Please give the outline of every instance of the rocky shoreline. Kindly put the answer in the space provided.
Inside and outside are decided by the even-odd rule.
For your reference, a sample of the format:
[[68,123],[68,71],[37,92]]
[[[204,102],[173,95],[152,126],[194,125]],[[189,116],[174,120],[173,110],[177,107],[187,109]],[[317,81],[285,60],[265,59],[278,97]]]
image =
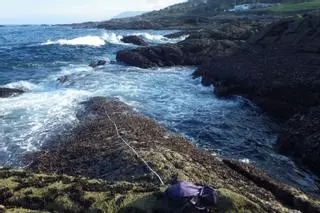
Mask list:
[[[320,212],[320,203],[318,198],[314,198],[293,187],[277,182],[263,172],[251,165],[227,159],[218,158],[205,151],[198,149],[185,138],[169,133],[154,121],[141,115],[120,101],[97,97],[82,103],[82,109],[78,113],[79,124],[71,132],[40,151],[26,156],[25,161],[27,166],[24,170],[0,169],[0,212],[153,212],[171,212],[177,209],[177,203],[167,200],[163,190],[175,179],[210,185],[217,189],[219,204],[212,208],[212,212]],[[228,22],[215,20],[213,25],[204,30],[208,20],[204,20],[196,27],[182,26],[188,30],[166,36],[173,38],[188,34],[189,38],[176,44],[164,44],[156,46],[150,46],[138,37],[129,37],[123,41],[146,47],[122,50],[117,55],[117,60],[128,65],[146,68],[190,65],[199,67],[192,77],[196,78],[200,77],[204,86],[213,85],[215,95],[223,98],[235,95],[243,96],[255,102],[267,113],[285,122],[277,144],[280,151],[295,158],[297,162],[307,166],[319,175],[320,171],[317,165],[320,159],[320,107],[320,73],[320,15],[315,13],[286,19],[270,24],[271,18],[231,20]],[[161,185],[157,177],[148,170],[145,165],[120,139],[125,139],[137,152],[161,177],[166,185]],[[10,97],[23,93],[23,91],[5,88],[0,88],[0,97]],[[135,27],[142,28],[154,27],[147,22],[141,22]],[[89,65],[93,67],[106,64],[100,61]],[[109,23],[97,27],[105,28],[115,27]],[[60,78],[61,83],[67,79]]]
[[[263,172],[250,165],[226,159],[219,159],[204,151],[198,149],[182,137],[170,134],[152,120],[139,114],[123,103],[116,100],[109,100],[97,97],[86,101],[78,114],[80,122],[71,133],[55,143],[53,147],[28,156],[25,161],[31,162],[25,171],[20,171],[4,169],[0,170],[0,204],[10,212],[32,212],[32,210],[39,212],[55,211],[70,212],[171,212],[177,208],[177,203],[167,200],[163,192],[173,178],[201,184],[207,184],[217,188],[219,203],[210,210],[216,212],[320,212],[320,203],[295,188],[276,182]],[[162,187],[158,180],[132,152],[121,141],[116,132],[114,122],[120,134],[161,177],[166,184]]]
[[290,119],[284,126],[283,131],[278,140],[278,147],[281,152],[292,156],[299,162],[301,162],[319,175],[318,163],[320,154],[319,137],[318,113],[314,113],[320,104],[319,70],[320,60],[320,32],[320,14],[315,12],[294,18],[287,18],[267,25],[266,21],[262,23],[223,24],[215,30],[203,30],[191,32],[189,38],[177,44],[163,45],[120,51],[117,56],[117,60],[133,66],[144,68],[180,65],[194,65],[199,67],[194,74],[195,78],[201,77],[203,85],[207,86],[214,85],[214,93],[220,97],[228,97],[234,95],[243,96],[255,102],[267,113],[285,122]]
[[235,52],[244,45],[245,41],[252,35],[264,27],[268,22],[239,22],[229,24],[229,23],[217,25],[215,29],[185,31],[168,35],[170,37],[179,37],[182,35],[190,35],[187,39],[176,44],[164,44],[156,46],[143,47],[135,49],[130,49],[119,51],[117,54],[117,60],[132,66],[136,66],[142,68],[161,67],[165,67],[179,65],[187,65],[185,66],[193,65],[198,66],[204,63],[205,61],[210,60],[216,57],[228,56]]

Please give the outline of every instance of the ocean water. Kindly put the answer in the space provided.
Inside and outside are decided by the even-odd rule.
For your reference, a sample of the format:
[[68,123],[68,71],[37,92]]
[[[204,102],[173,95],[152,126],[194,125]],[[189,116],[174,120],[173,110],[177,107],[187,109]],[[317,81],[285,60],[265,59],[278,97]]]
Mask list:
[[[306,169],[299,167],[290,159],[277,153],[274,147],[279,129],[278,122],[265,116],[261,110],[251,102],[240,97],[236,97],[226,100],[217,98],[212,94],[213,88],[201,86],[199,79],[193,80],[191,75],[195,67],[180,67],[149,69],[140,69],[115,62],[116,52],[125,48],[132,48],[136,46],[122,43],[121,39],[123,35],[139,35],[153,45],[164,43],[175,43],[186,38],[168,39],[162,36],[171,31],[110,31],[94,29],[73,29],[69,27],[45,26],[6,26],[0,28],[0,86],[23,89],[28,92],[20,96],[0,100],[0,166],[23,166],[22,159],[26,153],[36,151],[57,136],[70,129],[78,123],[76,112],[80,107],[79,103],[91,97],[101,96],[118,98],[130,105],[140,112],[156,120],[162,125],[174,133],[182,134],[199,147],[207,150],[214,155],[225,157],[231,157],[247,163],[251,163],[265,170],[272,176],[283,182],[294,185],[310,193],[319,194],[318,179]],[[106,66],[93,69],[87,64],[102,59],[110,62]],[[68,80],[64,83],[60,83],[57,79],[66,75]]]

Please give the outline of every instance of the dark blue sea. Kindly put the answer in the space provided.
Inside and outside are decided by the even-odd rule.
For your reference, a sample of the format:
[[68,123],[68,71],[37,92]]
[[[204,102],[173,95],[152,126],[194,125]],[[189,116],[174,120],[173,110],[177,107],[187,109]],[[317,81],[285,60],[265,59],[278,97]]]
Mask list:
[[[219,157],[231,157],[247,163],[251,163],[267,171],[272,177],[289,184],[297,186],[308,192],[319,194],[318,180],[312,173],[298,166],[290,159],[277,153],[274,147],[280,123],[267,117],[259,108],[249,101],[239,97],[235,97],[229,100],[217,99],[212,92],[213,88],[201,86],[199,79],[193,80],[191,75],[195,67],[179,67],[155,69],[141,69],[115,63],[116,52],[122,49],[136,47],[121,42],[122,35],[141,35],[145,40],[154,45],[162,43],[175,43],[186,38],[168,39],[162,36],[172,31],[110,31],[94,29],[74,29],[70,27],[46,26],[5,26],[0,28],[0,87],[20,88],[28,92],[20,96],[0,100],[0,166],[12,166],[19,167],[23,166],[22,159],[26,153],[36,151],[55,137],[77,125],[76,111],[80,107],[79,103],[91,97],[100,96],[117,98],[132,106],[138,111],[156,120],[162,125],[174,133],[181,134],[189,139],[196,145]],[[102,59],[110,62],[106,66],[93,69],[87,64]],[[63,84],[56,80],[64,75],[69,79]]]

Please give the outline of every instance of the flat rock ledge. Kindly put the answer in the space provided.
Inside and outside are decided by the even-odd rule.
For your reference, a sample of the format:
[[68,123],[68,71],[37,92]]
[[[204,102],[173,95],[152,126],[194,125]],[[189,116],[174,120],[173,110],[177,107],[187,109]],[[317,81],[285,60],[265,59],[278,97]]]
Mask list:
[[[147,213],[156,212],[171,212],[177,209],[178,204],[167,199],[164,195],[164,191],[174,176],[178,179],[200,184],[207,184],[217,188],[219,204],[211,209],[211,212],[320,212],[320,201],[311,197],[292,187],[278,183],[263,172],[250,165],[231,160],[217,158],[205,151],[198,149],[183,137],[171,134],[152,120],[139,114],[122,102],[97,97],[83,103],[82,108],[78,113],[79,125],[49,148],[26,157],[26,162],[31,164],[23,171],[8,169],[0,169],[0,208],[8,212],[137,212]],[[137,152],[163,179],[165,186],[160,185],[159,181],[128,148],[117,135],[114,123],[117,126],[119,133]]]

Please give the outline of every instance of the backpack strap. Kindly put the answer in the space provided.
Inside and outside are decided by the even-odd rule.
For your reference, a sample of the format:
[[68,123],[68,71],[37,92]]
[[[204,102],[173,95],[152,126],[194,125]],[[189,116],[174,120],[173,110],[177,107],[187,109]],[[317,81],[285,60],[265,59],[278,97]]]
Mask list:
[[217,203],[217,195],[216,190],[208,186],[205,186],[200,189],[199,197],[201,201],[203,204],[204,205],[216,205]]

